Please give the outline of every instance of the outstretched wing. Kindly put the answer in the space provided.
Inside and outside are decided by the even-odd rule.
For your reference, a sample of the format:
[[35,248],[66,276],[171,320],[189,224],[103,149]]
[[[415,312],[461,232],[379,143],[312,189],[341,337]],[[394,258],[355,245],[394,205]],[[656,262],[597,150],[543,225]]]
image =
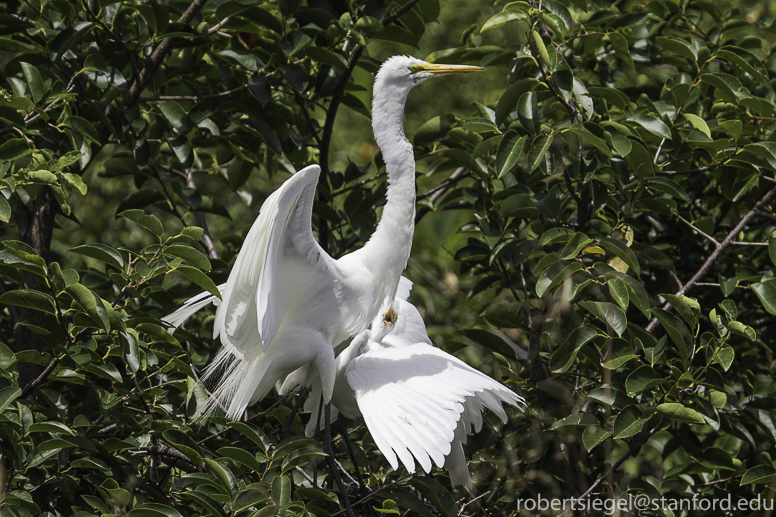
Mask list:
[[333,274],[332,260],[320,247],[313,237],[311,226],[312,207],[320,166],[312,165],[300,171],[289,179],[265,201],[256,220],[250,230],[222,292],[222,302],[215,315],[214,328],[214,337],[219,336],[223,345],[238,358],[243,358],[252,348],[261,343],[265,351],[277,332],[285,313],[290,287],[278,285],[283,259],[292,255],[309,263],[311,268],[318,268],[322,275]]
[[444,351],[421,343],[400,348],[386,347],[367,352],[351,361],[347,369],[347,381],[354,391],[359,408],[376,444],[395,470],[398,466],[397,456],[411,474],[416,470],[413,455],[425,472],[430,472],[432,459],[440,468],[449,454],[461,418],[480,424],[481,406],[487,406],[505,421],[506,415],[501,406],[502,402],[517,406],[523,403],[523,399],[501,384]]

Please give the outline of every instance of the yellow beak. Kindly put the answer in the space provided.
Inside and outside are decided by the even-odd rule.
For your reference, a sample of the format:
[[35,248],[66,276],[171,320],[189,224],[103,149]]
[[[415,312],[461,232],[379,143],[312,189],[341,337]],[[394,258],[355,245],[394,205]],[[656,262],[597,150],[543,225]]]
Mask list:
[[475,72],[480,72],[486,70],[485,68],[477,66],[444,64],[434,64],[428,63],[423,65],[419,72],[427,72],[436,75],[442,75],[459,74]]

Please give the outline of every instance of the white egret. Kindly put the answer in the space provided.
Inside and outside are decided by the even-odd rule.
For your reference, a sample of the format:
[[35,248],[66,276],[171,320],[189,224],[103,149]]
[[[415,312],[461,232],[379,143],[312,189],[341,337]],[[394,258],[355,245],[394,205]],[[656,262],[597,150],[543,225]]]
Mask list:
[[[414,227],[415,199],[415,171],[413,149],[403,132],[403,115],[406,98],[413,87],[433,76],[481,71],[482,67],[432,64],[408,56],[394,56],[382,65],[375,79],[372,110],[374,137],[382,151],[388,176],[387,202],[376,230],[364,247],[336,260],[329,256],[314,239],[311,224],[312,208],[320,167],[313,164],[298,172],[267,198],[246,238],[226,283],[219,288],[223,297],[215,313],[214,336],[220,338],[222,348],[206,374],[221,376],[208,404],[209,411],[222,406],[228,418],[236,418],[250,404],[262,399],[278,380],[308,364],[307,385],[316,377],[320,379],[324,403],[329,404],[336,375],[334,347],[365,329],[387,301],[393,301],[401,273],[409,257]],[[214,299],[200,295],[166,318],[170,322],[178,322]]]
[[[398,468],[399,459],[410,474],[416,471],[416,461],[427,474],[433,462],[449,471],[452,484],[473,488],[463,449],[472,426],[478,433],[482,426],[482,408],[487,407],[506,423],[507,417],[501,403],[518,407],[525,402],[519,395],[455,357],[431,345],[422,319],[416,308],[404,299],[409,293],[410,282],[403,277],[400,290],[391,308],[373,320],[371,330],[362,331],[336,359],[337,373],[331,405],[350,419],[363,419],[375,443],[394,469]],[[304,408],[311,411],[311,418],[306,428],[306,435],[312,436],[319,418],[320,383],[316,382]]]

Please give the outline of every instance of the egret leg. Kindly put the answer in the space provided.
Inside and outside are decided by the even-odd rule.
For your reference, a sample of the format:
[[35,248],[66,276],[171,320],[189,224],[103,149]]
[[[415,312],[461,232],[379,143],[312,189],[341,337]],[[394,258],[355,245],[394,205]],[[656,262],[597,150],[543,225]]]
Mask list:
[[341,495],[344,500],[349,517],[356,517],[348,497],[346,489],[337,469],[332,445],[331,432],[331,414],[330,416],[331,402],[324,405],[325,420],[324,439],[324,448],[327,455],[327,460],[332,474],[339,489]]
[[343,436],[346,446],[348,454],[354,466],[355,470],[356,478],[359,484],[359,490],[362,494],[365,492],[366,488],[361,475],[349,437],[349,432],[342,413],[340,413],[338,419],[343,431]]
[[[316,437],[320,435],[320,424],[321,416],[323,409],[323,396],[321,396],[319,402],[315,431],[314,435],[317,436]],[[317,488],[318,461],[316,460],[313,466],[313,488]]]
[[283,426],[281,430],[281,439],[285,439],[290,437],[290,427],[295,417],[298,412],[307,393],[310,387],[306,386],[302,388],[299,394],[296,402],[291,412]]

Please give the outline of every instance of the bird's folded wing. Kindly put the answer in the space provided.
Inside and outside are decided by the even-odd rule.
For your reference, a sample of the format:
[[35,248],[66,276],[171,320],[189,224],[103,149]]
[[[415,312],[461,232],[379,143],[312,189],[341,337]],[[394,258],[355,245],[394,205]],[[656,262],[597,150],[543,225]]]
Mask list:
[[444,463],[444,457],[451,453],[451,445],[462,414],[469,418],[473,407],[467,400],[473,398],[492,409],[498,409],[499,416],[504,414],[501,401],[516,405],[523,401],[520,397],[496,381],[441,350],[425,344],[419,343],[401,348],[386,347],[368,352],[351,361],[346,373],[348,382],[355,392],[357,403],[375,443],[394,468],[398,467],[397,455],[410,473],[416,471],[413,455],[426,473],[430,470],[432,459],[440,468]]
[[285,313],[288,295],[288,286],[277,286],[280,276],[278,271],[287,255],[293,254],[306,260],[313,266],[325,272],[332,269],[332,260],[320,247],[313,237],[311,226],[312,207],[320,166],[312,165],[300,171],[286,181],[280,188],[267,198],[247,236],[222,293],[222,302],[216,314],[214,325],[214,337],[219,336],[223,345],[240,357],[244,357],[247,352],[261,342],[265,351],[277,332]]

